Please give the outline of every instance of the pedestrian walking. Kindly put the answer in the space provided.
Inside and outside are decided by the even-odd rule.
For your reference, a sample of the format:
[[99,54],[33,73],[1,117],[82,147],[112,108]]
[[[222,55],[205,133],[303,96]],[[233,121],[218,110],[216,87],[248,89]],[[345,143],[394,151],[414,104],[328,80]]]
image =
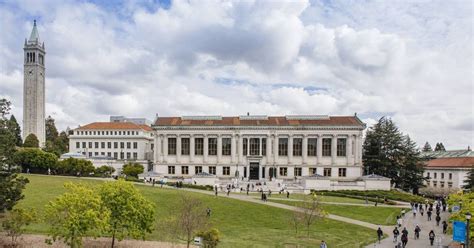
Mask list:
[[446,234],[447,232],[448,225],[446,221],[443,221],[442,225],[443,229],[443,234]]
[[322,239],[320,246],[320,248],[327,248],[327,245],[325,241],[323,240]]
[[383,236],[383,232],[380,227],[379,227],[377,231],[377,235],[379,243],[380,245],[381,241],[381,240]]
[[430,245],[433,246],[434,240],[435,238],[435,234],[433,230],[432,229],[429,233],[429,235]]
[[439,226],[441,218],[440,215],[437,215],[435,219],[436,221],[436,225]]
[[431,221],[431,217],[432,213],[429,209],[427,213],[428,219],[428,221]]
[[400,232],[399,231],[397,227],[395,227],[393,231],[394,238],[393,242],[396,243]]
[[400,217],[398,217],[397,220],[398,227],[401,228],[402,224],[402,218]]
[[404,248],[405,248],[408,242],[408,235],[404,234],[401,236],[402,246]]
[[290,196],[290,192],[288,190],[287,192],[287,198],[291,197]]
[[414,234],[414,239],[419,239],[419,235],[421,231],[421,229],[417,224],[414,231],[415,236]]
[[413,217],[416,218],[417,209],[415,207],[412,211],[413,213]]
[[420,212],[421,216],[424,216],[424,209],[422,208],[421,207]]
[[401,212],[401,217],[403,218],[405,216],[405,212],[406,212],[404,208]]
[[408,232],[405,226],[402,231],[402,235],[404,235],[408,237]]
[[206,210],[207,217],[210,217],[211,215],[211,209],[208,207]]

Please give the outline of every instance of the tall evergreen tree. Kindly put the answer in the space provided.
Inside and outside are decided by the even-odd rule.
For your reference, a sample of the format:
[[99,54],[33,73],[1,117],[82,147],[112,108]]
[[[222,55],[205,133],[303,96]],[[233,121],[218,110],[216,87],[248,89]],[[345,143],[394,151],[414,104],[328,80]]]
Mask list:
[[48,152],[51,152],[57,155],[58,157],[63,154],[67,152],[68,152],[68,148],[69,140],[66,132],[61,132],[58,136],[58,131],[55,125],[55,121],[50,115],[46,120],[46,142],[44,150]]
[[474,191],[474,168],[471,168],[471,169],[468,174],[466,180],[464,180],[464,184],[465,183],[467,184],[463,186],[464,189]]
[[49,141],[54,143],[58,136],[58,131],[55,125],[55,120],[50,116],[48,116],[45,121],[46,137],[46,141]]
[[0,216],[6,210],[11,210],[18,201],[23,198],[22,191],[28,181],[27,178],[19,177],[13,164],[13,156],[15,152],[15,139],[13,134],[8,127],[9,121],[6,117],[9,113],[10,107],[10,102],[5,99],[0,99]]
[[422,150],[424,152],[429,152],[433,151],[431,145],[430,146],[429,142],[426,142]]
[[8,123],[8,127],[10,131],[13,135],[15,140],[15,145],[19,147],[23,146],[22,145],[21,130],[20,126],[17,121],[14,115],[11,115],[10,119]]
[[[419,187],[421,179],[419,163],[420,160],[419,153],[416,149],[414,142],[406,136],[401,133],[392,120],[383,116],[376,124],[367,131],[366,138],[364,142],[363,161],[366,173],[370,174],[374,173],[380,175],[390,178],[395,187],[402,188],[406,190],[414,189],[415,190]],[[413,183],[407,182],[414,179]]]
[[434,151],[446,151],[444,145],[440,142],[441,143],[436,143],[436,145]]

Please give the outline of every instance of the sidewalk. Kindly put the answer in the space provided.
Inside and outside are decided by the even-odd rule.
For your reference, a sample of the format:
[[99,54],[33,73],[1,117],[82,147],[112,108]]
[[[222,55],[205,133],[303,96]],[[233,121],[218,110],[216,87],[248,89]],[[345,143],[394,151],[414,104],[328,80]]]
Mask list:
[[[447,221],[449,217],[449,212],[441,212],[440,216],[441,216],[440,226],[436,226],[436,222],[435,220],[436,214],[434,210],[431,221],[427,221],[427,216],[426,212],[422,217],[418,212],[415,219],[411,211],[405,215],[403,220],[403,224],[401,228],[399,228],[400,234],[398,241],[400,241],[401,232],[405,226],[408,232],[408,239],[407,248],[415,248],[440,247],[447,246],[451,241],[450,235],[444,235],[442,232],[442,228],[441,223],[445,220]],[[392,230],[394,229],[394,225],[387,234],[384,230],[384,233],[390,236],[382,241],[381,244],[371,244],[365,248],[394,248],[396,243],[393,242],[393,235]],[[435,240],[433,247],[431,246],[429,241],[428,234],[432,229],[436,235]],[[421,229],[420,235],[420,239],[416,240],[414,238],[414,230],[417,223]],[[374,231],[374,237],[376,234]]]

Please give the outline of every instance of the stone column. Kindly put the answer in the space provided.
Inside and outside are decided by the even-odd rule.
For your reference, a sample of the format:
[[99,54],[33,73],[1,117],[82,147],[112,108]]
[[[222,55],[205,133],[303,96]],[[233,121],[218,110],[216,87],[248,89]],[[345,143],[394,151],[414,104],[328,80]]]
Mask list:
[[302,156],[303,164],[305,165],[307,164],[308,144],[308,135],[306,134],[304,134],[302,144]]
[[333,134],[332,136],[331,151],[331,160],[332,160],[331,164],[334,165],[336,164],[337,152],[337,135]]
[[195,139],[193,134],[191,134],[190,137],[190,163],[193,163],[194,162],[195,150]]
[[231,163],[236,163],[237,154],[236,153],[237,149],[236,144],[236,139],[235,134],[232,134],[231,141]]
[[293,162],[293,136],[291,133],[288,138],[288,164],[292,164]]
[[262,156],[262,139],[260,136],[259,141],[259,156]]
[[168,151],[168,136],[166,133],[163,137],[163,157],[164,157],[163,159],[164,163],[167,163]]
[[274,159],[273,163],[276,164],[278,161],[278,155],[279,157],[278,150],[278,145],[279,139],[277,134],[274,134],[273,137],[273,151]]
[[154,157],[155,162],[162,163],[162,159],[161,146],[161,137],[160,135],[156,135],[155,140],[155,149],[154,154],[155,152],[155,159]]
[[354,164],[354,157],[352,151],[352,140],[353,135],[349,135],[347,139],[346,148],[346,153],[347,163],[349,166],[353,166]]
[[317,136],[316,134],[317,140],[317,165],[322,165],[322,150],[323,136],[318,134]]
[[180,163],[181,161],[181,137],[179,133],[176,138],[176,163]]
[[217,140],[217,162],[218,164],[221,163],[222,155],[222,137],[219,133],[218,135]]
[[203,147],[204,145],[203,149],[204,147],[203,162],[206,163],[207,163],[208,157],[208,139],[207,134],[204,134],[204,139],[203,137],[204,141]]
[[246,152],[247,156],[247,158],[250,154],[250,137],[247,137],[247,154]]
[[355,152],[357,155],[357,159],[356,157],[355,164],[357,165],[361,165],[362,163],[362,134],[360,134],[356,136],[356,148],[357,148]]
[[238,159],[238,163],[241,164],[243,163],[243,138],[241,134],[239,134],[238,137],[237,153]]
[[270,136],[268,133],[266,136],[266,161],[267,159],[266,163],[267,165],[270,164],[272,151],[272,145],[271,147],[272,141],[270,140]]

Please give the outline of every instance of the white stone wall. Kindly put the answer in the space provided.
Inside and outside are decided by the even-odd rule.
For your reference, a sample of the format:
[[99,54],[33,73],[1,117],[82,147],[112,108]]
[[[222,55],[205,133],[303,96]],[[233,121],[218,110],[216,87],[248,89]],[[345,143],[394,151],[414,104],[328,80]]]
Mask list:
[[[189,177],[193,175],[195,166],[203,166],[203,172],[208,172],[208,166],[217,166],[217,177],[235,177],[235,171],[239,171],[240,176],[244,176],[244,170],[246,170],[248,178],[250,169],[249,164],[253,162],[258,162],[260,166],[260,178],[262,179],[262,170],[265,170],[265,178],[269,179],[270,168],[277,168],[277,178],[284,179],[295,179],[294,168],[302,168],[302,176],[310,175],[310,168],[317,168],[317,173],[323,175],[324,168],[331,168],[331,178],[338,178],[338,168],[346,168],[346,179],[356,178],[362,176],[362,127],[310,128],[295,128],[291,127],[285,128],[265,127],[251,128],[237,127],[233,128],[223,127],[200,128],[192,127],[155,127],[156,132],[155,139],[155,170],[159,173],[168,174],[168,166],[175,166],[175,174],[169,176],[180,176]],[[266,155],[248,156],[243,156],[243,138],[266,138]],[[218,156],[210,156],[207,151],[208,145],[206,140],[211,137],[218,138]],[[278,156],[278,138],[289,138],[288,147],[288,156]],[[231,156],[219,155],[221,151],[220,146],[223,137],[231,138]],[[336,138],[346,138],[346,156],[340,157],[336,155]],[[303,138],[302,156],[293,156],[292,138]],[[333,138],[331,156],[322,156],[322,138]],[[307,142],[309,138],[317,138],[317,156],[307,156]],[[190,155],[179,155],[181,145],[179,141],[183,137],[190,138]],[[204,155],[194,155],[194,138],[204,138]],[[168,155],[168,138],[177,138],[177,155]],[[181,166],[188,166],[189,174],[181,175]],[[230,167],[230,176],[222,175],[223,167]],[[279,171],[282,166],[287,168],[287,176],[279,175]],[[251,149],[248,144],[247,149]]]
[[[148,132],[140,131],[138,135],[102,135],[102,131],[108,131],[111,133],[119,130],[93,130],[97,132],[95,135],[89,135],[81,134],[79,130],[75,129],[69,137],[69,152],[75,152],[85,154],[88,158],[92,152],[92,157],[99,156],[108,156],[108,152],[113,158],[116,152],[119,160],[123,160],[120,157],[120,153],[124,152],[124,160],[136,160],[133,157],[133,153],[137,153],[137,160],[153,160],[153,153],[152,148],[153,140],[152,132]],[[137,141],[137,149],[133,148],[133,143]],[[114,142],[118,142],[118,148],[114,147]],[[125,144],[123,149],[120,145],[122,141]],[[131,158],[127,159],[127,153],[130,153]],[[95,142],[98,142],[99,148],[95,147]],[[92,142],[92,148],[89,148],[89,142]],[[105,148],[102,148],[102,142],[105,142]],[[130,148],[127,148],[127,142],[130,142]],[[108,148],[109,141],[111,144],[111,148]],[[82,146],[85,141],[86,147]],[[131,130],[122,130],[126,132]],[[77,146],[77,142],[79,142],[79,147]]]
[[[457,188],[457,189],[461,188],[465,185],[464,181],[468,175],[469,169],[467,168],[425,168],[424,177],[430,177],[429,182],[425,183],[428,187],[437,188],[442,188],[449,189],[449,183],[452,183],[452,188]],[[452,179],[448,178],[450,173],[452,175]],[[441,186],[444,182],[444,187]],[[436,178],[434,177],[436,172]],[[436,181],[436,186],[434,185]],[[441,177],[444,176],[444,178]]]

